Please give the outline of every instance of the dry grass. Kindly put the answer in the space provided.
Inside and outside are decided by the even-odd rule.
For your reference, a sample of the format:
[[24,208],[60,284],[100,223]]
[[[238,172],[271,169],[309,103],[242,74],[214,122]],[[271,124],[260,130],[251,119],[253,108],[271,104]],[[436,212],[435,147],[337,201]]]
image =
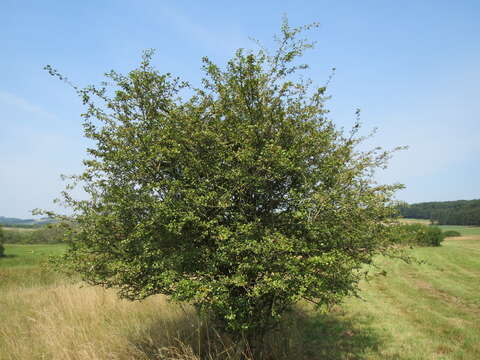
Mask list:
[[[46,359],[59,360],[132,359],[236,359],[240,358],[238,347],[226,338],[221,336],[199,320],[191,307],[184,307],[171,303],[164,296],[155,296],[141,302],[131,302],[119,299],[112,291],[64,282],[40,287],[8,287],[0,296],[1,311],[0,318],[0,359],[5,360]],[[296,353],[303,359],[301,346],[293,346],[282,344],[284,335],[280,332],[270,336],[268,351],[278,359],[288,359],[290,355]],[[291,327],[283,330],[290,332],[290,340],[301,337],[298,328],[301,324],[290,321]]]
[[[133,303],[120,300],[110,291],[70,284],[65,284],[39,288],[10,289],[2,297],[2,308],[8,309],[8,313],[0,326],[0,347],[2,351],[1,359],[60,359],[64,360],[75,359],[118,359],[145,358],[142,347],[151,343],[160,349],[164,346],[168,347],[182,329],[178,327],[186,315],[180,308],[167,303],[164,297],[157,296],[140,303]],[[153,333],[153,327],[160,330]]]

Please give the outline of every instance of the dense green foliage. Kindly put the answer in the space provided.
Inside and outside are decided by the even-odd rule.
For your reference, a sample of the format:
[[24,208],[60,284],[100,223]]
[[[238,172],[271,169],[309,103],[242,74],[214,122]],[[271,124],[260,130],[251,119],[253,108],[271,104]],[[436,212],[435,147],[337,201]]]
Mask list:
[[18,228],[4,229],[3,233],[5,243],[16,244],[50,244],[59,243],[63,241],[64,233],[64,229],[57,224],[50,224],[52,225],[47,225],[40,228],[32,229],[22,229]]
[[401,215],[406,218],[429,219],[434,223],[441,225],[480,225],[480,200],[459,200],[457,201],[435,202],[429,202],[413,204],[408,204],[404,203],[399,205],[399,210]]
[[[377,254],[386,252],[390,245],[389,226],[394,211],[390,198],[399,185],[378,185],[372,180],[373,170],[384,166],[390,153],[380,149],[364,152],[357,150],[363,138],[358,136],[358,123],[349,134],[339,130],[325,115],[325,86],[314,89],[296,72],[307,67],[294,62],[311,44],[295,39],[301,29],[291,29],[285,21],[277,49],[271,56],[265,49],[254,52],[239,50],[223,70],[205,57],[202,88],[194,88],[167,74],[160,74],[151,64],[151,52],[146,52],[140,67],[124,75],[113,72],[107,73],[111,86],[77,89],[87,107],[84,117],[85,135],[97,144],[89,150],[91,157],[85,161],[85,172],[73,180],[83,182],[89,200],[76,201],[66,194],[65,202],[73,207],[75,227],[66,260],[88,283],[118,288],[121,296],[131,299],[141,299],[159,293],[194,304],[201,314],[209,314],[218,328],[254,344],[301,298],[323,306],[339,303],[344,296],[355,292],[362,276],[361,269]],[[187,95],[180,95],[188,87]]]
[[392,227],[392,236],[395,242],[400,244],[418,246],[440,246],[442,242],[447,235],[438,227],[425,225],[423,224],[414,223],[412,224],[400,224]]
[[3,247],[4,239],[4,235],[1,224],[0,226],[0,257],[3,257],[4,255],[4,245]]

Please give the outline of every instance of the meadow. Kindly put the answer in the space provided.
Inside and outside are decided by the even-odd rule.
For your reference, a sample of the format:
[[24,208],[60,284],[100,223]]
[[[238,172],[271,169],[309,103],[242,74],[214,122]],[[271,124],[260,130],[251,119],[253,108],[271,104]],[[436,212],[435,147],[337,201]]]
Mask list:
[[[462,232],[462,237],[448,238],[437,248],[415,248],[410,252],[423,263],[408,264],[398,260],[380,258],[371,278],[361,284],[360,298],[348,298],[345,302],[328,313],[315,312],[308,304],[301,304],[287,317],[279,330],[271,334],[267,340],[267,350],[274,359],[480,359],[480,228],[444,226],[441,227]],[[162,296],[155,296],[141,302],[131,302],[118,299],[114,291],[91,287],[57,273],[46,264],[49,255],[60,254],[65,248],[63,244],[47,245],[24,245],[6,244],[7,257],[0,260],[0,360],[49,359],[217,359],[235,359],[234,346],[210,329],[207,322],[197,319],[191,307],[172,303]]]

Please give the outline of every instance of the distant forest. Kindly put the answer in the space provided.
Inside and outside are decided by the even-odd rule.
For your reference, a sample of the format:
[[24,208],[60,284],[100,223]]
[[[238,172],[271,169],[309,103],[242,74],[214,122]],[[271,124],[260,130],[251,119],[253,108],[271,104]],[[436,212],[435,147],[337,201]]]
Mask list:
[[47,218],[37,219],[23,219],[0,216],[0,226],[16,227],[25,228],[32,228],[41,227],[41,226],[55,222],[55,220]]
[[438,202],[428,202],[412,204],[402,203],[399,206],[400,215],[406,218],[425,219],[429,219],[434,223],[440,225],[475,225],[480,226],[480,199],[476,200],[465,200]]

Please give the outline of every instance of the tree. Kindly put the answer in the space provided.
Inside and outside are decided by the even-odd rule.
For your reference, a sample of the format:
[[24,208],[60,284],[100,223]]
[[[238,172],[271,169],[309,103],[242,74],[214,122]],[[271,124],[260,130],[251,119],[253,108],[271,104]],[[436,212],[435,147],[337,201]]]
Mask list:
[[3,230],[1,224],[0,226],[0,257],[3,257],[4,255],[4,245],[3,247],[4,239],[4,235]]
[[[340,130],[326,117],[326,86],[316,88],[297,74],[308,67],[296,61],[313,44],[297,38],[299,33],[316,25],[291,29],[286,20],[277,41],[278,48],[271,54],[262,48],[256,52],[239,49],[224,70],[207,58],[203,59],[204,78],[199,89],[167,74],[162,74],[151,65],[152,51],[145,52],[140,67],[124,75],[113,71],[107,74],[110,84],[76,89],[87,108],[84,118],[85,135],[96,143],[88,150],[90,157],[84,161],[85,171],[72,179],[82,183],[90,199],[78,201],[65,192],[65,202],[74,210],[72,236],[66,260],[88,283],[118,289],[121,296],[135,301],[156,294],[165,294],[175,300],[193,303],[200,313],[209,315],[218,328],[255,347],[293,304],[304,298],[323,307],[337,303],[346,295],[355,293],[363,265],[371,262],[373,256],[386,251],[390,245],[388,225],[394,211],[390,198],[399,185],[378,185],[373,180],[374,169],[385,165],[390,153],[379,149],[363,152],[356,150],[364,138],[358,135],[358,122],[348,134]],[[53,68],[47,67],[51,74],[69,82]]]

